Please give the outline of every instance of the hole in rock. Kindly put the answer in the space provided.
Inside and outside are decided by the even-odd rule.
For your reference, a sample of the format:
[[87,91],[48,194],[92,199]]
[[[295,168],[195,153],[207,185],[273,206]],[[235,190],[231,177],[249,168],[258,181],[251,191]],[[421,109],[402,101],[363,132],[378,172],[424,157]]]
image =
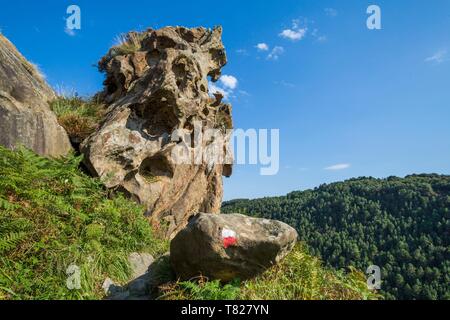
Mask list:
[[152,157],[148,158],[143,161],[139,169],[139,173],[147,182],[152,183],[158,182],[165,178],[173,178],[173,169],[166,157],[159,155]]
[[155,95],[151,100],[144,104],[138,104],[131,107],[134,112],[129,122],[130,127],[133,121],[143,123],[142,129],[145,133],[154,137],[162,136],[164,134],[171,134],[178,125],[179,124],[179,120],[175,112],[175,100],[171,94],[167,92],[161,92]]
[[189,87],[191,91],[195,91],[196,89],[195,79],[196,69],[192,61],[188,59],[188,58],[184,56],[179,56],[174,62],[172,66],[172,70],[175,76],[177,85],[180,90],[186,91]]
[[147,54],[146,60],[147,59],[148,66],[153,66],[157,65],[162,57],[161,56],[160,52],[156,49],[155,49],[151,51]]

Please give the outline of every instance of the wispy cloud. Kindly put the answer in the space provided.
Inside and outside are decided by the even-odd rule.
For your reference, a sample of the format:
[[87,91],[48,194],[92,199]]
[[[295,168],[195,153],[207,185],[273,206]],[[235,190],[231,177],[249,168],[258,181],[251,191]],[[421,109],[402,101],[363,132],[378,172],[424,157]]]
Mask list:
[[301,27],[300,24],[300,20],[297,19],[292,21],[292,27],[287,29],[284,29],[279,35],[280,37],[291,40],[292,41],[298,41],[303,39],[306,35],[307,31],[307,27]]
[[222,88],[216,84],[211,82],[209,82],[209,91],[211,95],[216,94],[214,93],[219,93],[223,95],[225,99],[228,99],[230,94],[228,91]]
[[240,49],[236,50],[236,53],[243,56],[248,56],[249,54],[247,50],[245,49]]
[[277,47],[274,47],[267,57],[267,59],[272,60],[278,60],[281,55],[285,52],[284,48],[280,46],[275,46]]
[[248,92],[244,90],[239,90],[238,93],[243,96],[247,96],[248,97],[252,95]]
[[316,41],[322,43],[327,41],[328,39],[326,35],[320,34],[320,33],[319,29],[315,28],[311,33],[312,37],[316,39]]
[[328,40],[327,36],[323,35],[317,37],[317,41],[322,43],[327,41]]
[[284,80],[280,80],[282,81],[274,81],[275,86],[276,85],[280,85],[288,88],[295,88],[296,86],[295,84],[288,82]]
[[338,15],[338,11],[336,9],[332,8],[325,8],[324,10],[327,16],[332,17],[336,17]]
[[440,64],[448,60],[447,53],[448,53],[447,50],[441,50],[430,56],[425,59],[425,62]]
[[268,51],[269,49],[269,45],[265,43],[258,43],[255,47],[260,51]]
[[337,164],[324,168],[324,170],[333,171],[338,171],[347,169],[351,167],[351,164],[345,163],[341,164]]

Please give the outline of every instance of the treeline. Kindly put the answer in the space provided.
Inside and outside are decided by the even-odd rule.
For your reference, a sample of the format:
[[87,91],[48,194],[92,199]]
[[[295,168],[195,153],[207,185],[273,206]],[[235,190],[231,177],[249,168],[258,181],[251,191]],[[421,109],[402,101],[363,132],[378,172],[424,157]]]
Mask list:
[[326,264],[335,268],[345,268],[352,266],[364,271],[371,265],[379,265],[382,273],[382,294],[388,299],[450,299],[450,233],[450,176],[432,175],[413,175],[405,178],[390,177],[386,179],[360,178],[322,186],[313,190],[291,193],[283,197],[266,198],[257,200],[236,200],[224,203],[222,212],[227,213],[241,213],[283,221],[297,228],[301,240],[308,244],[312,253],[322,258]]

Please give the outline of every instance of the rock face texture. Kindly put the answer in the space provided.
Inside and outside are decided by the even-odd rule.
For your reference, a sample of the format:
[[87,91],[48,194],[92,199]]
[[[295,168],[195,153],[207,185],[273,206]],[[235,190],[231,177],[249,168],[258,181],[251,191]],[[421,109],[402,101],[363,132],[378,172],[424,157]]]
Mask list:
[[174,147],[182,145],[193,154],[198,147],[207,148],[214,139],[200,139],[201,134],[209,127],[223,130],[232,128],[231,106],[221,102],[223,97],[217,94],[212,98],[208,89],[208,77],[213,81],[217,81],[226,62],[226,56],[221,39],[222,29],[217,27],[213,30],[202,28],[189,29],[181,27],[167,27],[162,29],[128,34],[121,45],[112,48],[99,64],[99,69],[106,73],[105,90],[98,96],[109,106],[106,118],[99,130],[88,138],[81,146],[87,167],[96,175],[102,178],[107,187],[122,191],[146,206],[148,215],[156,227],[161,226],[168,238],[173,236],[187,224],[188,218],[197,212],[219,213],[223,194],[222,176],[231,176],[231,166],[218,162],[201,160],[180,163],[173,158]]
[[19,145],[23,145],[41,155],[57,157],[67,154],[72,148],[65,130],[58,124],[56,116],[50,110],[48,102],[55,98],[55,94],[43,79],[35,67],[24,58],[10,41],[0,34],[0,144],[9,148],[13,148]]
[[271,220],[252,218],[240,214],[226,215],[200,214],[191,219],[187,227],[178,233],[171,243],[170,256],[172,266],[178,277],[183,280],[188,280],[200,275],[204,276],[210,279],[217,279],[227,282],[237,278],[243,280],[251,278],[259,274],[285,257],[293,248],[297,240],[297,232],[291,227],[281,222]]

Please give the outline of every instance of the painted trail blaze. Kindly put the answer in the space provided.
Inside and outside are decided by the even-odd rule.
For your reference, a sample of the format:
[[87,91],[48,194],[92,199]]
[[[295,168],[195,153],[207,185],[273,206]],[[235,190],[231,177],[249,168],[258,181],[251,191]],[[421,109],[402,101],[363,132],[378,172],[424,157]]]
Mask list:
[[228,248],[237,244],[237,237],[235,232],[231,230],[225,229],[223,229],[222,232],[222,236],[223,244],[225,248]]

